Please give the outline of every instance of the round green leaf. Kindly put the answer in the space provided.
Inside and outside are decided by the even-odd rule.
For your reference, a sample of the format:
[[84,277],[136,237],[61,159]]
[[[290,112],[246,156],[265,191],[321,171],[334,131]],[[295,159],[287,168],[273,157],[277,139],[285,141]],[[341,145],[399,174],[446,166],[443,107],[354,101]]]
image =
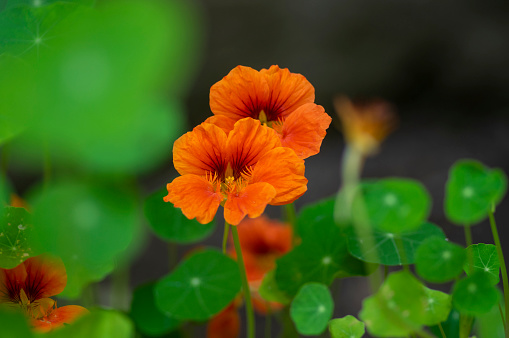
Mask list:
[[426,298],[425,303],[425,313],[422,319],[421,323],[428,326],[436,325],[442,322],[446,321],[450,313],[452,306],[452,297],[448,294],[435,290],[430,289],[423,286],[425,293]]
[[352,209],[353,218],[362,217],[362,222],[366,216],[370,223],[376,228],[382,231],[397,233],[417,229],[427,217],[429,213],[431,204],[431,199],[427,191],[419,182],[408,179],[391,178],[375,181],[362,183],[361,188],[354,199]]
[[202,240],[208,236],[213,232],[215,226],[214,222],[206,224],[201,224],[194,219],[190,220],[182,214],[181,209],[175,207],[170,203],[163,201],[163,197],[168,194],[165,188],[151,195],[146,199],[144,209],[146,218],[147,218],[151,227],[158,236],[162,239],[179,243],[192,243]]
[[183,320],[206,320],[218,313],[230,303],[241,289],[241,282],[237,263],[230,258],[214,250],[207,250],[195,254],[185,260],[171,273],[159,281],[155,288],[155,294],[156,304],[161,311],[175,318]]
[[112,310],[102,310],[91,310],[90,314],[88,314],[79,319],[71,325],[66,325],[58,330],[54,330],[44,335],[44,337],[51,338],[66,338],[70,337],[77,338],[104,337],[134,337],[135,332],[133,323],[127,316],[120,312]]
[[472,245],[465,249],[468,259],[465,261],[464,270],[468,276],[474,273],[485,273],[489,278],[490,282],[494,285],[499,284],[500,265],[496,245],[479,243]]
[[481,221],[486,218],[493,205],[498,204],[502,199],[507,189],[507,176],[499,169],[489,169],[479,162],[472,160],[460,160],[454,164],[450,170],[445,193],[445,212],[450,221],[459,225],[472,225]]
[[332,338],[360,338],[364,336],[365,330],[365,325],[354,317],[350,315],[340,318],[332,319],[329,323],[329,329]]
[[308,283],[301,288],[292,302],[290,309],[290,315],[296,326],[298,332],[304,335],[320,335],[326,328],[328,323],[332,316],[334,304],[328,288],[324,285],[319,283]]
[[[459,337],[460,327],[460,313],[453,307],[450,312],[446,320],[441,323],[442,328],[447,337]],[[438,324],[430,327],[431,332],[435,334],[437,337],[441,337],[441,330]],[[500,319],[500,314],[499,317]]]
[[33,228],[31,215],[23,208],[7,207],[0,210],[0,268],[11,269],[15,267],[27,259],[38,254],[36,249],[32,247],[31,236]]
[[419,247],[416,252],[415,258],[416,270],[421,277],[430,282],[441,283],[449,281],[457,277],[462,272],[462,268],[466,258],[465,252],[462,247],[446,240],[442,237],[432,237],[425,240]]
[[298,214],[296,225],[296,235],[302,238],[307,238],[311,239],[317,231],[316,232],[317,227],[328,227],[332,224],[336,224],[333,216],[335,204],[335,197],[331,197],[319,201],[315,203],[304,206]]
[[392,265],[413,264],[415,260],[415,252],[422,242],[428,238],[433,237],[445,238],[443,231],[437,226],[431,223],[423,223],[420,227],[412,231],[407,231],[400,233],[393,233],[374,230],[373,235],[374,246],[370,250],[376,252],[376,255],[371,255],[371,252],[363,252],[362,247],[362,242],[367,240],[366,238],[358,237],[355,232],[351,229],[348,239],[348,250],[353,256],[365,261],[387,265]]
[[180,323],[179,321],[161,312],[156,306],[154,296],[154,291],[155,283],[151,283],[140,287],[134,291],[131,306],[131,316],[139,331],[150,336],[158,336],[166,334],[172,331],[178,327]]
[[493,286],[488,276],[483,273],[476,273],[463,279],[456,283],[453,289],[453,302],[455,307],[462,313],[473,315],[481,314],[489,312],[498,302],[500,294],[497,288]]
[[90,185],[71,181],[58,183],[39,193],[34,198],[34,244],[40,251],[51,253],[62,258],[66,268],[68,277],[68,282],[63,294],[67,297],[78,297],[83,286],[90,282],[102,279],[111,271],[119,254],[123,253],[133,239],[133,235],[139,223],[139,215],[136,195],[131,191],[123,187],[108,185],[103,186],[98,184]]

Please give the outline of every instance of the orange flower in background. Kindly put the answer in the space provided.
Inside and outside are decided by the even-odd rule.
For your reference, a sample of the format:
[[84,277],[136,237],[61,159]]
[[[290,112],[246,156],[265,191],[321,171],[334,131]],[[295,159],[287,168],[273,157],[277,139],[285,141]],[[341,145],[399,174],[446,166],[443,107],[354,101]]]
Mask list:
[[315,96],[313,87],[302,74],[291,73],[288,69],[281,69],[277,66],[272,66],[268,69],[257,71],[249,67],[237,66],[225,77],[211,87],[210,96],[210,107],[214,115],[205,122],[213,123],[228,132],[232,128],[235,121],[247,117],[260,120],[263,124],[276,130],[283,146],[292,148],[300,158],[304,159],[319,152],[322,141],[331,122],[330,116],[326,114],[322,107],[314,103]]
[[304,162],[296,156],[293,150],[283,147],[275,131],[264,127],[257,121],[247,117],[236,122],[232,131],[228,134],[218,126],[208,123],[203,123],[181,137],[174,143],[173,152],[174,166],[181,175],[167,185],[168,194],[163,201],[174,203],[175,207],[181,208],[184,215],[190,219],[195,218],[202,224],[212,221],[219,206],[223,204],[225,221],[235,226],[247,215],[252,218],[262,214],[267,204],[280,205],[293,202],[307,190],[307,180],[304,176]]
[[57,308],[54,300],[48,297],[56,295],[62,292],[67,282],[67,277],[64,265],[60,259],[55,258],[45,255],[42,255],[30,258],[13,269],[0,269],[0,302],[15,307],[20,307],[30,320],[35,330],[45,332],[71,323],[79,317],[89,312],[88,310],[80,306],[71,305]]
[[380,99],[376,99],[363,102],[353,102],[345,96],[339,96],[334,101],[335,108],[342,124],[342,130],[348,143],[364,155],[370,155],[376,152],[380,144],[394,129],[396,125],[396,117],[393,107],[387,102]]

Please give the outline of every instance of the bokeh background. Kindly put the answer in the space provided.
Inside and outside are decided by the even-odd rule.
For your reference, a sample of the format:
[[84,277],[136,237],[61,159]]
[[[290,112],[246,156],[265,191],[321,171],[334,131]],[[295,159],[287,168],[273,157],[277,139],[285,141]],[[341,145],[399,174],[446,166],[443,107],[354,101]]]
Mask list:
[[[3,153],[8,153],[8,176],[17,193],[24,197],[34,195],[41,184],[48,151],[54,179],[77,177],[81,180],[99,177],[110,182],[128,178],[141,198],[163,187],[177,175],[172,164],[171,146],[176,138],[211,115],[208,103],[209,88],[238,64],[260,69],[275,64],[305,76],[316,88],[316,101],[334,118],[319,154],[306,160],[306,175],[309,180],[308,191],[296,204],[298,209],[304,205],[334,194],[340,186],[339,167],[344,144],[332,102],[334,95],[342,94],[361,99],[382,98],[395,105],[399,118],[398,127],[382,146],[380,152],[366,162],[363,177],[401,176],[420,180],[431,193],[433,204],[430,221],[440,225],[451,240],[463,244],[463,229],[447,222],[443,210],[444,188],[450,166],[460,158],[472,158],[509,173],[509,3],[502,1],[353,0],[291,1],[210,0],[145,2],[105,1],[69,1],[55,9],[53,1],[4,1],[0,1],[0,96],[0,137]],[[139,245],[130,274],[131,287],[159,278],[168,272],[168,246],[152,234],[143,218]],[[358,279],[346,279],[338,291],[335,315],[358,314],[368,287]],[[496,214],[503,245],[509,244],[509,202],[506,198],[500,205]],[[489,226],[484,222],[472,228],[474,242],[493,243]],[[99,286],[100,302],[109,304],[110,282],[107,278]],[[218,226],[205,243],[217,247],[221,244],[222,226]],[[98,13],[77,16],[75,6],[102,10]],[[194,247],[186,245],[176,248],[180,257]],[[31,16],[26,30],[19,30],[20,20]],[[267,213],[278,218],[280,210],[270,207]],[[39,12],[33,14],[25,8],[38,8]]]

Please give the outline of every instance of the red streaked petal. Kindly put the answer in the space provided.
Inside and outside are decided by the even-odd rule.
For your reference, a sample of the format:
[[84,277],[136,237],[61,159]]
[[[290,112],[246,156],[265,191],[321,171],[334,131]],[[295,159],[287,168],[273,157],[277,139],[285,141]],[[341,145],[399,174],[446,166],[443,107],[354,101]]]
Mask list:
[[266,110],[269,120],[275,121],[281,118],[285,118],[300,106],[307,103],[313,103],[315,98],[314,88],[308,80],[303,75],[295,73],[291,73],[287,68],[282,69],[277,66],[271,66],[268,70],[263,68],[260,72],[265,78],[269,87],[270,98],[266,105]]
[[19,302],[20,290],[23,289],[27,274],[25,266],[26,264],[22,263],[12,269],[4,269],[0,268],[0,303],[11,302]]
[[227,145],[228,163],[230,163],[234,172],[240,171],[247,167],[255,165],[260,158],[268,151],[281,145],[280,140],[276,132],[272,129],[261,125],[260,121],[250,118],[246,118],[236,122],[233,130],[228,136]]
[[54,309],[47,317],[42,318],[38,320],[33,320],[32,324],[35,330],[39,332],[47,332],[60,327],[66,324],[71,324],[80,317],[89,313],[87,309],[83,307],[75,305],[70,305]]
[[205,224],[212,221],[220,204],[224,198],[220,191],[218,183],[210,181],[203,177],[195,175],[184,175],[177,178],[167,185],[168,195],[164,197],[164,201],[173,203],[174,207],[181,208],[184,215],[190,219],[196,218],[198,222]]
[[242,66],[238,66],[230,71],[228,75],[211,87],[210,94],[210,107],[214,115],[223,115],[236,120],[248,117],[257,118],[264,105],[268,100],[269,96],[269,87],[264,77],[257,71],[249,67]]
[[292,202],[304,194],[307,189],[307,180],[304,176],[305,167],[303,159],[299,159],[292,149],[284,147],[278,147],[268,152],[261,158],[253,169],[251,179],[251,183],[262,182],[266,182],[273,186],[276,190],[277,194],[269,204],[274,205],[278,205],[287,204]]
[[227,135],[221,128],[209,123],[203,123],[198,126],[175,141],[173,148],[173,160],[175,168],[181,175],[191,174],[198,175],[204,175],[208,172],[216,172],[221,173],[225,166],[225,156],[224,152],[226,145]]
[[57,295],[63,291],[67,283],[67,276],[64,264],[60,258],[44,254],[27,259],[24,263],[27,274],[24,289],[30,301],[32,302],[38,299],[51,297],[52,296]]
[[326,130],[329,126],[332,120],[330,116],[326,114],[323,107],[312,103],[310,103],[299,107],[290,115],[286,119],[283,123],[280,133],[281,141],[283,146],[292,148],[300,158],[304,159],[315,154],[319,153],[322,141],[326,134]]
[[247,215],[252,218],[260,216],[263,212],[267,204],[273,199],[276,194],[276,190],[268,183],[263,182],[249,185],[243,189],[238,193],[229,193],[224,206],[224,215],[226,222],[232,225],[237,225]]
[[233,130],[236,120],[234,120],[225,116],[219,115],[215,115],[208,118],[203,122],[213,124],[221,128],[227,135]]

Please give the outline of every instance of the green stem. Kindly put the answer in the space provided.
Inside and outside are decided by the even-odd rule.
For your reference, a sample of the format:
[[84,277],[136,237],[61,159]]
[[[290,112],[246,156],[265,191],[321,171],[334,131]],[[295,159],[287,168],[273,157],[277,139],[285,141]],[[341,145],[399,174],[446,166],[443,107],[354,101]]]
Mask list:
[[272,319],[272,310],[270,304],[270,302],[266,301],[267,313],[266,312],[265,323],[265,338],[271,338],[272,328],[271,317]]
[[500,303],[498,305],[500,314],[501,316],[502,322],[504,327],[504,331],[506,331],[507,330],[505,320],[503,311],[501,306]]
[[443,328],[441,324],[441,323],[438,324],[442,337],[443,338],[447,338]]
[[[494,217],[493,211],[489,211],[489,217],[491,228],[497,251],[499,259],[503,283],[504,296],[505,308],[505,324],[509,323],[509,289],[508,276],[505,262],[502,249],[498,232],[496,224]],[[505,329],[505,334],[506,338],[509,338],[509,331]]]
[[244,292],[244,296],[246,305],[247,329],[247,338],[255,338],[255,321],[252,303],[251,299],[250,290],[248,283],[247,278],[240,242],[236,226],[232,226],[231,229],[234,244],[237,257],[237,261],[242,282],[242,288]]
[[296,220],[296,212],[294,203],[291,203],[284,205],[284,207],[285,220],[291,226],[292,230],[292,239],[293,245],[296,245],[297,241]]
[[465,240],[467,247],[471,245],[472,245],[472,235],[470,226],[466,225],[464,227]]
[[127,265],[125,266],[120,266],[116,268],[112,275],[111,286],[112,286],[111,299],[111,303],[112,307],[118,310],[123,311],[128,311],[128,295],[130,294],[129,289],[129,266]]
[[230,228],[230,224],[227,222],[225,222],[224,232],[223,236],[222,249],[223,254],[226,254],[226,252],[228,237]]

